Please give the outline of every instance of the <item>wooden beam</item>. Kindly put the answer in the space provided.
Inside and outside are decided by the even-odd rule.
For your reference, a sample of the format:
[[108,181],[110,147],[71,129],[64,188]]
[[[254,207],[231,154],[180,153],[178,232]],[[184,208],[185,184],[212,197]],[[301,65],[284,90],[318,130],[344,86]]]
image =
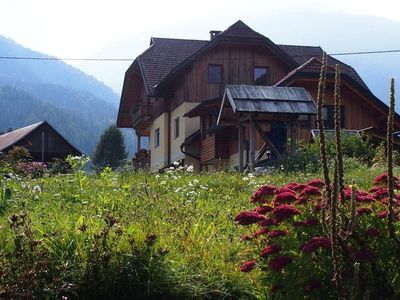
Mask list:
[[297,145],[297,119],[291,121],[290,125],[291,135],[290,133],[291,139],[291,149],[290,154],[291,152],[291,156],[294,156],[296,152]]
[[254,114],[251,114],[250,117],[250,140],[249,159],[249,163],[250,170],[254,170],[255,164],[255,156],[256,138],[256,130],[255,123]]
[[255,127],[256,129],[259,133],[265,142],[278,159],[281,159],[282,157],[282,156],[278,151],[273,144],[266,135],[261,128],[257,122],[255,122]]
[[243,141],[244,137],[243,132],[243,126],[241,122],[238,122],[238,144],[239,162],[239,170],[241,173],[244,169],[243,156]]

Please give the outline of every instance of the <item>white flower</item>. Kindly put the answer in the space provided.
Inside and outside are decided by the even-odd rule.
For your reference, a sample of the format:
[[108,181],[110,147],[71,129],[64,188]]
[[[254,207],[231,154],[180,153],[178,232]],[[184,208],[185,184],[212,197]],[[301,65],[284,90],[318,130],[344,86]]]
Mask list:
[[193,172],[194,170],[193,165],[191,165],[187,167],[186,171],[189,172]]
[[162,181],[161,180],[160,185],[165,185],[166,183],[166,181]]
[[179,162],[175,161],[173,163],[174,166],[179,166],[180,165]]
[[177,188],[175,191],[175,193],[176,193],[180,192],[181,188]]
[[172,166],[168,168],[171,170],[173,170],[176,169]]
[[41,193],[41,187],[38,185],[36,185],[34,186],[32,191],[35,193]]

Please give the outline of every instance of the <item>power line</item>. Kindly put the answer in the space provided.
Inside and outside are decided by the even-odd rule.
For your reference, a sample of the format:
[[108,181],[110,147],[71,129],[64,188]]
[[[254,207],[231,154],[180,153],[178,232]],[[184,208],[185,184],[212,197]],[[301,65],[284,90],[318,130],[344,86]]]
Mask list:
[[[0,59],[7,60],[27,60],[50,61],[93,61],[116,62],[125,62],[127,61],[132,62],[135,58],[68,58],[46,57],[33,57],[11,56],[0,56]],[[400,53],[400,49],[394,49],[392,50],[383,50],[369,51],[349,52],[345,52],[331,53],[328,55],[335,56],[359,55],[373,54],[396,53]],[[235,60],[248,60],[254,58],[232,58]],[[299,55],[291,55],[291,57],[295,57]],[[214,59],[217,60],[222,60],[220,59]]]

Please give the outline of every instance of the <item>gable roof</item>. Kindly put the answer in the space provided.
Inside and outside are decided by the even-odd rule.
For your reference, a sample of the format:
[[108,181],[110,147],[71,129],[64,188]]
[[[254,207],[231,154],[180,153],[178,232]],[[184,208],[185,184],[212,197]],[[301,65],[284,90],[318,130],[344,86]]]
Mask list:
[[46,122],[43,121],[38,123],[37,123],[18,129],[12,131],[8,133],[1,135],[0,136],[0,151],[2,151],[7,148],[13,145],[22,139],[30,133],[32,132]]
[[316,114],[316,107],[313,99],[309,93],[305,88],[297,87],[281,87],[261,86],[239,85],[227,85],[225,91],[223,102],[227,97],[234,112],[278,113],[291,114]]
[[190,56],[181,62],[168,73],[155,87],[158,89],[167,83],[178,73],[200,56],[216,46],[220,43],[225,42],[229,42],[236,41],[254,43],[258,45],[267,47],[272,52],[283,60],[288,65],[292,67],[297,66],[297,63],[285,52],[268,38],[252,29],[240,20],[218,34]]
[[56,130],[46,121],[42,121],[37,123],[23,127],[2,135],[0,135],[0,151],[3,151],[10,147],[14,145],[33,132],[40,127],[44,126],[48,126],[49,127],[61,137],[63,138],[68,145],[78,153],[81,155],[83,152],[78,149],[74,146],[64,137]]

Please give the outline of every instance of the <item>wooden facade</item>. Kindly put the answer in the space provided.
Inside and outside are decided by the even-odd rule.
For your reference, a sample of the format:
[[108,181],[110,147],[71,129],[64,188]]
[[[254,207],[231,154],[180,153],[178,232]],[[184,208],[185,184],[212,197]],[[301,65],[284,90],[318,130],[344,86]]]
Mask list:
[[[225,160],[229,164],[236,164],[242,154],[245,162],[255,157],[265,144],[265,137],[274,133],[278,125],[287,139],[297,138],[305,141],[309,140],[311,129],[316,127],[315,115],[298,115],[289,117],[282,115],[254,115],[258,129],[253,128],[250,121],[239,123],[236,117],[224,115],[222,128],[216,128],[219,108],[227,85],[255,85],[255,68],[262,68],[267,70],[264,84],[269,86],[294,87],[304,87],[316,100],[319,72],[319,60],[322,55],[322,49],[318,47],[283,45],[276,45],[267,38],[254,31],[239,20],[222,33],[214,33],[211,41],[205,41],[153,38],[151,47],[136,59],[126,73],[117,123],[119,127],[133,127],[139,136],[151,136],[155,121],[162,117],[167,127],[164,131],[167,140],[166,163],[170,163],[171,145],[175,142],[169,133],[173,132],[171,114],[184,103],[208,103],[212,98],[214,102],[202,110],[185,114],[191,118],[200,118],[200,148],[199,163],[203,165]],[[341,98],[345,129],[360,129],[371,127],[384,131],[388,107],[374,96],[355,71],[349,66],[330,58],[330,68],[326,90],[325,105],[329,116],[329,106],[333,105],[333,82],[331,74],[335,63],[339,63],[342,69],[342,81]],[[215,66],[222,71],[220,81],[210,84],[209,71],[210,66]],[[279,145],[285,152],[294,152],[295,144]],[[399,116],[395,116],[395,127],[400,128]],[[242,145],[238,142],[240,138],[244,139]],[[253,133],[254,138],[250,143],[250,137]]]

